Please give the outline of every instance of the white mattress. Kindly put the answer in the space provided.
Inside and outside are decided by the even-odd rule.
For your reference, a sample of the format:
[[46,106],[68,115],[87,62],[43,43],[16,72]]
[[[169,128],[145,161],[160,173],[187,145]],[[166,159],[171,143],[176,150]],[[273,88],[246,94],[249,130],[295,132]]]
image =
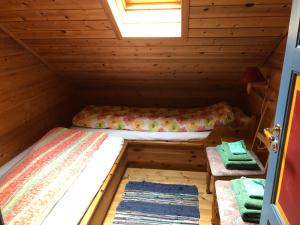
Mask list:
[[[100,147],[89,164],[70,188],[52,210],[50,214],[46,218],[42,224],[45,225],[52,225],[56,224],[73,225],[78,224],[97,192],[106,178],[121,150],[124,142],[123,138],[117,137],[108,137]],[[23,152],[0,168],[0,176],[1,176],[28,154],[32,148],[29,148]]]
[[[97,131],[100,131],[109,134],[110,136],[117,137],[121,137],[127,140],[150,140],[171,141],[186,141],[196,139],[200,140],[204,139],[208,137],[211,131],[195,132],[155,132],[133,131],[123,130],[103,129],[97,129]],[[95,128],[90,128],[72,127],[78,129],[91,130],[95,130]]]

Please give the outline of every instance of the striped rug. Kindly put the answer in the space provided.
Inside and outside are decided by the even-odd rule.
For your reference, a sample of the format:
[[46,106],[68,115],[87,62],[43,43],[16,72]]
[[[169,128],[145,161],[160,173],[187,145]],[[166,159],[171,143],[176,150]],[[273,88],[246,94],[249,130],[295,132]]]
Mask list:
[[170,224],[174,225],[181,224],[189,225],[190,224],[199,224],[198,192],[197,187],[195,186],[182,185],[164,184],[144,182],[128,182],[125,188],[125,190],[115,216],[113,224],[136,225],[140,225],[145,224],[149,225]]

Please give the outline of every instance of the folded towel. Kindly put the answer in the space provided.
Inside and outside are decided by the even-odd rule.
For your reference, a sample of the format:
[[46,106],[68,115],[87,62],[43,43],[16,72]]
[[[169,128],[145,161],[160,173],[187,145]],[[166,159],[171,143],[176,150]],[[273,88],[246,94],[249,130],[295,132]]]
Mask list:
[[222,142],[224,143],[217,148],[223,148],[223,149],[227,155],[228,160],[231,161],[249,161],[253,160],[253,158],[249,152],[247,150],[245,154],[232,154],[232,153],[229,148],[229,144],[226,142]]
[[239,169],[254,170],[258,170],[259,168],[256,161],[253,159],[249,161],[232,161],[228,160],[228,157],[225,151],[220,148],[216,148],[216,149],[220,155],[221,158],[223,162],[225,167],[228,169]]
[[243,177],[241,180],[246,191],[248,195],[252,198],[256,198],[263,199],[264,195],[264,189],[265,183],[263,179],[248,179]]
[[232,142],[228,143],[229,148],[232,154],[245,154],[247,153],[246,146],[243,140],[240,140],[242,141]]
[[244,206],[248,209],[253,209],[260,210],[262,209],[263,201],[262,199],[257,199],[248,197],[248,198],[245,199]]
[[[240,213],[243,220],[247,222],[258,223],[259,223],[260,218],[261,214],[261,206],[258,208],[254,208],[246,207],[246,202],[251,203],[256,203],[253,205],[262,205],[262,200],[260,199],[251,199],[244,190],[242,186],[243,186],[240,179],[236,179],[230,181],[235,198],[237,202]],[[257,200],[257,202],[250,202],[253,200]]]
[[260,183],[261,184],[263,184],[263,190],[264,192],[264,188],[265,180],[263,179],[251,179],[243,177],[241,178],[240,179],[240,190],[243,196],[245,203],[244,203],[246,208],[253,209],[262,209],[263,201],[263,196],[260,198],[254,197],[250,195],[249,194],[247,191],[243,181],[246,180],[247,180]]

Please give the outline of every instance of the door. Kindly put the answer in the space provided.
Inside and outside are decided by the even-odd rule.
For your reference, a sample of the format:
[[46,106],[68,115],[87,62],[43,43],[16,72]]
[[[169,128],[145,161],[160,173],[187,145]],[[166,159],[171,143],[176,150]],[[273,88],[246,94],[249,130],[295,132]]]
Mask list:
[[[284,224],[291,225],[300,225],[300,0],[293,0],[292,10],[288,37],[279,95],[275,121],[282,128],[280,133],[274,131],[272,150],[270,154],[270,160],[267,175],[266,190],[260,224],[265,225],[269,224],[274,225]],[[278,150],[275,149],[278,142]]]

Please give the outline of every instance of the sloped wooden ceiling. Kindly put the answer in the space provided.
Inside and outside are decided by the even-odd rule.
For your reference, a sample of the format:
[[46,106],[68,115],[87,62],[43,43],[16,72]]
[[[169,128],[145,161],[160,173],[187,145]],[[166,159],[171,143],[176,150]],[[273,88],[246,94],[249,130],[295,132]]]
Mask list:
[[291,0],[190,0],[189,15],[189,23],[188,38],[178,39],[174,38],[162,39],[118,39],[115,34],[111,22],[103,8],[100,0],[1,0],[0,17],[0,24],[7,30],[33,50],[58,74],[67,78],[73,83],[78,91],[78,95],[87,103],[157,105],[188,106],[211,103],[223,99],[235,102],[239,99],[239,75],[246,66],[261,66],[278,44],[287,30],[290,12]]

